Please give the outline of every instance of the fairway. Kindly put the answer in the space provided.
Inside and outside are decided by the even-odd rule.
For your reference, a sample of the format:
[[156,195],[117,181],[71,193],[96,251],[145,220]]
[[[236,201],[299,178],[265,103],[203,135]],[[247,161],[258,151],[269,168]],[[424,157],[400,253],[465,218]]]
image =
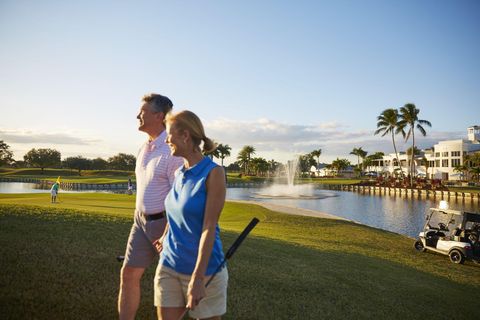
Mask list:
[[[229,263],[230,280],[229,284],[228,311],[224,319],[322,319],[475,319],[479,317],[478,294],[480,287],[480,267],[471,263],[453,265],[446,256],[415,252],[411,238],[345,221],[286,215],[251,204],[227,203],[220,220],[225,251],[253,216],[259,218],[260,222]],[[114,256],[123,253],[131,222],[134,205],[134,197],[126,195],[83,193],[60,195],[61,204],[51,204],[47,194],[0,194],[0,245],[2,249],[0,263],[0,313],[3,319],[116,319],[116,299],[120,266]],[[144,292],[138,319],[154,319],[152,278],[155,266],[151,266],[145,276],[142,284]]]

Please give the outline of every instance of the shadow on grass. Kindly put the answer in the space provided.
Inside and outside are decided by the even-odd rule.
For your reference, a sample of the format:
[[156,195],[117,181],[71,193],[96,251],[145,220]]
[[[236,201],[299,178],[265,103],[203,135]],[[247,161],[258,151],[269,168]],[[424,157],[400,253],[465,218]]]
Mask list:
[[[229,309],[224,319],[372,319],[419,319],[427,317],[438,319],[454,318],[469,319],[478,318],[477,295],[478,287],[461,284],[387,260],[344,252],[323,251],[283,241],[257,237],[249,237],[229,263]],[[131,223],[130,219],[99,215],[78,214],[72,210],[0,206],[0,246],[2,251],[0,283],[0,313],[3,319],[116,319],[116,298],[118,291],[118,276],[121,265],[115,260],[115,256],[123,252]],[[145,274],[143,281],[143,298],[137,319],[155,319],[155,312],[152,306],[154,265]],[[235,240],[237,233],[223,232],[225,250]]]

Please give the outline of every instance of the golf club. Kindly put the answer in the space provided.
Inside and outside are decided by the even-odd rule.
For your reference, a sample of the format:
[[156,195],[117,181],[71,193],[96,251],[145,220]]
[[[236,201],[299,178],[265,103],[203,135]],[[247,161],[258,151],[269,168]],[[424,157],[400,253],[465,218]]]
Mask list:
[[[256,218],[253,218],[250,222],[234,242],[229,249],[226,254],[224,259],[221,264],[220,264],[207,282],[205,286],[205,289],[211,283],[215,276],[224,266],[228,259],[230,259],[244,240],[257,224],[260,221]],[[182,314],[178,319],[178,320],[182,320],[183,318],[189,310],[189,308],[186,308],[184,312]]]

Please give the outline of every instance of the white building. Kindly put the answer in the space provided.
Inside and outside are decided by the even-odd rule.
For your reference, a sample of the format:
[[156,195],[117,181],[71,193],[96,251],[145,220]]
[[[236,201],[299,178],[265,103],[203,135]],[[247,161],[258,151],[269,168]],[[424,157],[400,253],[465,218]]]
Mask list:
[[[480,126],[472,126],[467,129],[467,139],[441,141],[434,145],[432,149],[423,150],[419,156],[415,156],[415,161],[416,175],[423,176],[431,179],[454,180],[460,180],[462,177],[462,173],[454,171],[455,167],[464,164],[465,156],[476,152],[480,152]],[[373,171],[387,175],[392,175],[398,168],[398,164],[396,160],[396,153],[386,155],[381,159],[374,161],[375,165],[367,168],[368,171]],[[408,175],[410,164],[410,156],[403,152],[398,155],[403,172]],[[424,158],[428,161],[428,165],[424,165]]]

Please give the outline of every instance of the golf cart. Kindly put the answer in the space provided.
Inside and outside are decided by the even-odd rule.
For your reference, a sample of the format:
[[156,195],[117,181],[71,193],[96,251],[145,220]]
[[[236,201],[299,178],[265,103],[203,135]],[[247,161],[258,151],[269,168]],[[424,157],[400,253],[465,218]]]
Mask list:
[[426,216],[426,221],[423,230],[414,244],[415,249],[422,252],[428,250],[447,255],[453,263],[460,264],[464,263],[466,259],[472,260],[476,263],[480,263],[480,243],[479,239],[480,231],[480,214],[448,209],[448,204],[444,201],[442,201],[439,208],[431,208],[429,213]]

